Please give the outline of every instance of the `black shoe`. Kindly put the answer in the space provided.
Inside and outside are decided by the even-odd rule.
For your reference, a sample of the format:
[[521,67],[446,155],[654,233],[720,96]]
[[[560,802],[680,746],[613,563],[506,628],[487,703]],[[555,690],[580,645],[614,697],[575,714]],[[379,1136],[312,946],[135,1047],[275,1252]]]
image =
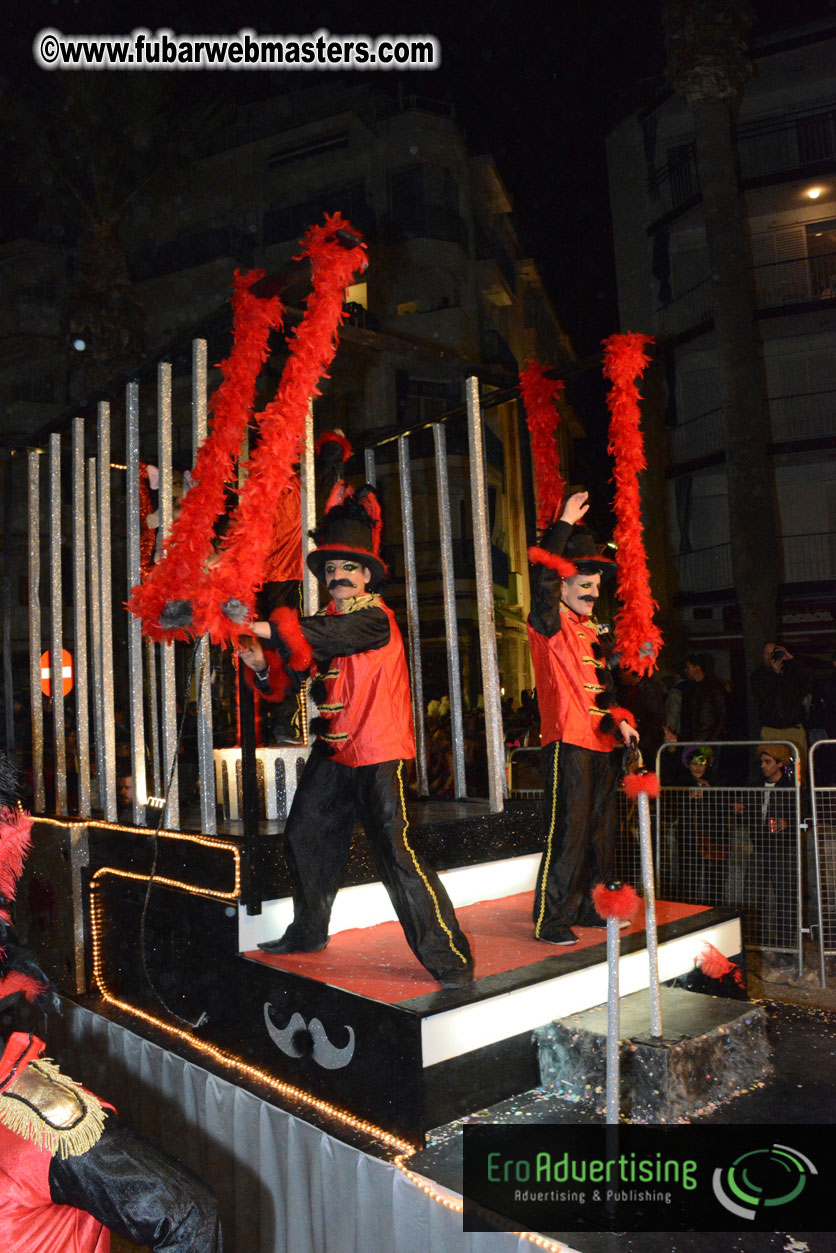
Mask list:
[[328,939],[319,944],[311,945],[306,945],[283,936],[275,941],[259,943],[257,947],[261,950],[271,954],[310,953],[315,953],[323,950],[328,945]]
[[472,984],[474,976],[472,967],[462,967],[458,968],[454,968],[444,973],[439,979],[442,988],[458,988],[467,986]]
[[542,942],[557,946],[570,946],[578,943],[579,939],[569,927],[565,926],[556,930],[552,935],[534,937]]

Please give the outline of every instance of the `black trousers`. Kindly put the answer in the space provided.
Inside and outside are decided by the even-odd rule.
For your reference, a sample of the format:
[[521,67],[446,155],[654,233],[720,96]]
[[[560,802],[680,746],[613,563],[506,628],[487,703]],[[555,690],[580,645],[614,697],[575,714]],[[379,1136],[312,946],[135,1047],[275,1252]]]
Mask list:
[[306,764],[293,801],[285,832],[285,850],[293,888],[294,919],[285,936],[302,947],[314,947],[327,941],[330,914],[351,846],[352,827],[357,819],[362,823],[378,873],[386,888],[413,953],[435,978],[473,964],[469,944],[458,924],[452,905],[436,873],[424,863],[413,848],[405,806],[405,764],[399,760],[352,768],[335,762],[314,749]]
[[617,833],[617,790],[619,778],[619,754],[594,751],[558,741],[547,745],[542,754],[545,785],[543,815],[545,846],[537,877],[533,910],[535,938],[547,939],[564,927],[575,925],[603,925],[590,900],[591,887],[612,875]]

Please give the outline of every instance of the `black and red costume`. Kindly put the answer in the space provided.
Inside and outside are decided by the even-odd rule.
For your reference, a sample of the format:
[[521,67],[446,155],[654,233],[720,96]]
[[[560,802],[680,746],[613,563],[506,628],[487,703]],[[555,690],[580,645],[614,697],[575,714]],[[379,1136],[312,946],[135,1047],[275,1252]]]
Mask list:
[[[615,751],[617,723],[624,718],[633,726],[632,714],[616,705],[613,685],[593,618],[576,613],[561,601],[565,554],[576,562],[579,554],[568,552],[574,528],[562,520],[552,526],[546,548],[532,550],[532,605],[527,628],[541,718],[541,743],[543,747],[545,846],[537,877],[533,910],[535,939],[550,940],[573,925],[602,926],[590,897],[591,887],[612,877],[617,830],[617,793],[621,760]],[[599,564],[577,561],[578,567],[604,569],[604,558]]]
[[[272,952],[315,951],[327,944],[330,914],[350,850],[352,827],[358,818],[363,825],[378,873],[389,895],[412,951],[434,977],[449,987],[472,979],[472,955],[446,892],[435,872],[421,860],[412,842],[405,802],[407,764],[415,755],[408,674],[401,635],[391,609],[373,592],[342,601],[333,600],[318,614],[300,619],[284,608],[271,617],[273,637],[266,645],[267,672],[254,677],[254,687],[268,699],[280,699],[287,673],[308,672],[316,678],[311,692],[321,714],[311,725],[317,736],[298,785],[285,830],[285,851],[292,882],[294,919],[283,938],[260,946]],[[316,535],[320,546],[307,556],[311,568],[320,575],[326,559],[348,557],[371,569],[373,584],[385,569],[372,549],[369,519],[345,539],[361,505],[353,500],[330,509]]]

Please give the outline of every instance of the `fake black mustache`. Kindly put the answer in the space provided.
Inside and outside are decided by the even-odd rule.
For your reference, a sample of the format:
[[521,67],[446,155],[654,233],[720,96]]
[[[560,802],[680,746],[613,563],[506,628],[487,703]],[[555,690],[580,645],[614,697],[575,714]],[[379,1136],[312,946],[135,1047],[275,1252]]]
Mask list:
[[345,587],[353,590],[354,585],[349,579],[334,579],[327,585],[327,589],[329,592],[336,587]]

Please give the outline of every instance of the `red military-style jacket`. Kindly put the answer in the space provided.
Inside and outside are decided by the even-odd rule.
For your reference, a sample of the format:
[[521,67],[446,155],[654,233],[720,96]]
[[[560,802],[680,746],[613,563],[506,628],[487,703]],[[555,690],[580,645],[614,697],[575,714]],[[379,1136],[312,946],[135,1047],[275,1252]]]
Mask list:
[[[412,759],[415,755],[409,680],[401,634],[391,609],[376,595],[357,597],[347,612],[364,613],[375,609],[383,611],[388,622],[388,638],[384,645],[345,655],[334,655],[324,670],[317,662],[316,672],[325,683],[327,698],[319,706],[319,713],[329,721],[327,731],[321,732],[320,737],[332,750],[332,760],[354,767],[398,759]],[[335,601],[331,601],[319,617],[327,619],[346,616]],[[302,628],[305,633],[306,620],[302,620]]]
[[599,724],[609,711],[596,705],[596,698],[607,689],[603,680],[607,664],[600,655],[595,626],[589,617],[578,615],[566,606],[560,605],[560,628],[550,637],[538,631],[529,623],[528,633],[541,719],[541,742],[544,746],[557,740],[600,752],[610,752],[616,742],[614,735],[604,732]]

